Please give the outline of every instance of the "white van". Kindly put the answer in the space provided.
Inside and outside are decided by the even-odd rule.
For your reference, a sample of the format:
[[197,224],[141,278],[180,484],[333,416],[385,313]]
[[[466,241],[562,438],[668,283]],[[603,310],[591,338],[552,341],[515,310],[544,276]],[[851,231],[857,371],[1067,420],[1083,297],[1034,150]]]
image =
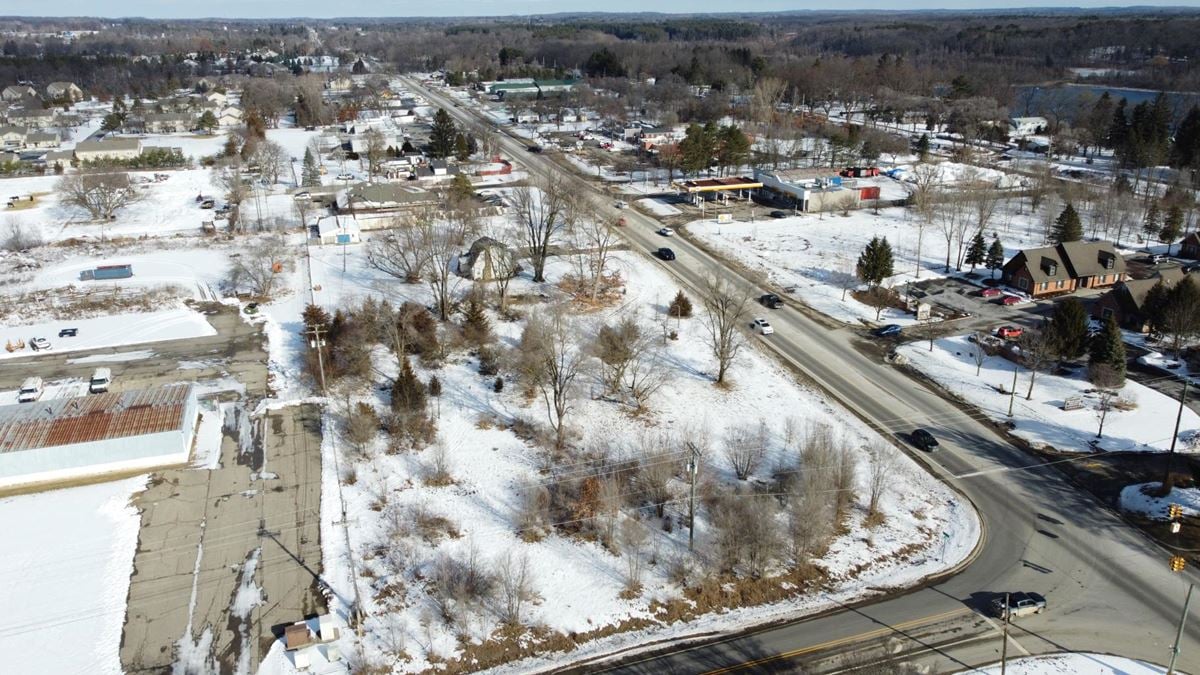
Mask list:
[[43,380],[39,377],[30,377],[25,380],[21,386],[18,395],[18,402],[35,402],[40,398],[44,391]]
[[109,368],[102,367],[95,370],[90,380],[89,389],[90,393],[106,393],[111,382],[111,372]]

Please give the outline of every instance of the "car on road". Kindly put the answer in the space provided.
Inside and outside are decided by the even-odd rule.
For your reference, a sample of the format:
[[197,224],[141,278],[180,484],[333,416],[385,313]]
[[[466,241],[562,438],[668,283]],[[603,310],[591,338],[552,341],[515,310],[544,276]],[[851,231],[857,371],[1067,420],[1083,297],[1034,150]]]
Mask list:
[[751,325],[755,330],[763,335],[769,335],[774,333],[774,330],[770,323],[764,318],[755,318]]
[[902,330],[902,326],[895,324],[888,324],[874,330],[873,333],[876,337],[892,337],[900,334]]
[[1004,601],[1006,596],[1002,595],[994,599],[991,604],[992,611],[999,619],[1007,619],[1034,614],[1039,614],[1045,611],[1047,605],[1044,597],[1035,593],[1018,592],[1007,594],[1007,606]]
[[768,215],[772,218],[779,219],[788,217],[790,215],[788,212],[781,210],[771,210]]
[[211,199],[203,199],[200,203],[200,209],[211,209],[215,208],[215,200]]
[[1171,260],[1168,255],[1162,254],[1154,254],[1149,257],[1149,261],[1153,264],[1157,264]]
[[311,201],[311,193],[307,191],[303,191],[297,193],[293,195],[293,199],[297,201]]
[[994,298],[998,297],[1002,295],[1002,291],[997,288],[985,288],[979,291],[979,296],[985,298]]
[[665,237],[669,237],[674,236],[674,232],[668,228],[664,227],[657,230],[657,234]]
[[996,336],[1003,339],[1013,340],[1021,337],[1023,333],[1023,328],[1019,326],[1006,325],[999,327],[996,331]]
[[346,172],[337,175],[336,179],[342,181],[348,181],[353,180],[354,177],[353,174]]
[[1004,295],[999,301],[1001,305],[1008,306],[1012,306],[1020,304],[1026,300],[1018,296],[1010,295]]
[[58,336],[59,338],[72,337],[76,337],[78,333],[78,328],[64,328],[59,331]]
[[777,294],[771,293],[762,295],[759,299],[759,302],[764,306],[771,309],[781,309],[784,305],[782,299]]
[[40,398],[44,391],[44,386],[41,377],[28,377],[24,380],[18,392],[18,403],[35,402]]
[[30,344],[31,348],[35,351],[41,351],[50,350],[52,347],[48,339],[41,337],[35,337],[31,339]]
[[532,145],[527,147],[527,150],[532,153],[539,154],[543,152],[542,146],[538,145]]
[[921,428],[917,428],[911,433],[910,438],[913,445],[923,450],[931,452],[939,446],[938,442],[928,430]]
[[614,203],[615,208],[620,209],[624,209],[628,207],[628,202],[621,200],[619,200]]
[[665,261],[672,261],[676,259],[675,253],[669,248],[664,247],[660,248],[656,251],[656,256]]

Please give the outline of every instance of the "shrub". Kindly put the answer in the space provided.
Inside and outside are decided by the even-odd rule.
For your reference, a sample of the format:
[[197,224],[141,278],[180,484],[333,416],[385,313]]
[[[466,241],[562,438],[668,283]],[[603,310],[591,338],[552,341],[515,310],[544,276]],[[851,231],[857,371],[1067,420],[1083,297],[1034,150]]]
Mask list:
[[504,388],[504,382],[503,378],[498,376],[495,380],[493,384],[493,391],[496,393],[501,393]]
[[499,357],[494,349],[487,347],[483,347],[478,350],[479,370],[480,374],[486,376],[491,376],[496,375],[499,371]]

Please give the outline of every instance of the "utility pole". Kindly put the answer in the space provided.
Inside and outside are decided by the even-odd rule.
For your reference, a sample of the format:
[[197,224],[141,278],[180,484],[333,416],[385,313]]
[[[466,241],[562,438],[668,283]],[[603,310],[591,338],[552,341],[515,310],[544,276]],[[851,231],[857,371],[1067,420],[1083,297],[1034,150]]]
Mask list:
[[1185,625],[1188,614],[1191,596],[1195,585],[1190,583],[1177,630],[1175,642],[1172,648],[1172,653],[1166,675],[1173,675],[1176,658],[1181,650],[1180,646]]
[[1170,447],[1166,461],[1166,467],[1162,484],[1162,493],[1165,497],[1170,491],[1172,486],[1170,478],[1173,456],[1175,452],[1176,444],[1179,433],[1180,422],[1188,391],[1189,380],[1184,379],[1184,387],[1181,396]]
[[1013,382],[1010,391],[1010,401],[1008,409],[1008,417],[1013,417],[1013,409],[1015,397],[1015,393],[1017,384],[1018,368],[1014,363]]
[[690,481],[689,512],[689,552],[694,551],[694,527],[696,483],[700,453],[694,444],[689,441],[687,444],[690,454],[689,462],[687,467]]
[[1004,608],[1003,637],[1001,659],[1001,666],[1000,675],[1005,675],[1006,669],[1006,658],[1008,638],[1009,618],[1011,614],[1009,603],[1009,593],[1005,593],[1004,598]]
[[321,381],[322,395],[327,395],[325,373],[323,365],[323,356],[322,351],[325,343],[321,336],[327,330],[319,325],[315,325],[308,328],[305,332],[306,335],[310,336],[309,345],[317,351],[320,378]]

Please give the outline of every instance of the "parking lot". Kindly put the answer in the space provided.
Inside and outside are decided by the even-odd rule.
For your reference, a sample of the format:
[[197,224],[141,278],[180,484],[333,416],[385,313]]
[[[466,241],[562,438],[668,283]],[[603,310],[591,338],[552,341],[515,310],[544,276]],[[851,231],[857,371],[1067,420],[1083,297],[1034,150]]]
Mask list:
[[[272,627],[320,611],[325,604],[317,590],[321,564],[319,533],[320,493],[320,409],[310,405],[287,407],[253,418],[248,415],[267,394],[267,359],[261,327],[242,320],[236,308],[212,304],[201,309],[218,334],[206,337],[67,353],[52,352],[0,362],[0,389],[16,389],[25,378],[38,375],[50,386],[85,382],[97,366],[112,369],[112,392],[187,381],[200,386],[203,412],[222,415],[224,431],[216,468],[166,468],[153,473],[146,490],[133,498],[142,515],[121,645],[121,661],[127,673],[167,673],[180,661],[180,649],[192,649],[191,658],[215,664],[215,672],[234,672],[243,657],[256,664],[274,638]],[[233,601],[247,589],[259,592],[262,601],[248,608]]]

